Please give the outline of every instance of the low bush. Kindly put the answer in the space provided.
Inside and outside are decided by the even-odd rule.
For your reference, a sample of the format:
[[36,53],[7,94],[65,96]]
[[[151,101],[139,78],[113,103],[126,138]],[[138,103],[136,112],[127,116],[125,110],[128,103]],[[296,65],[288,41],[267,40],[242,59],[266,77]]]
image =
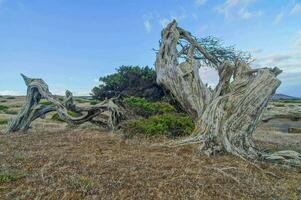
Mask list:
[[7,124],[8,122],[8,120],[6,119],[0,119],[0,125]]
[[41,99],[39,103],[43,105],[50,105],[52,103],[50,102],[46,99]]
[[[51,117],[51,121],[52,120],[60,122],[65,122],[59,117],[58,113],[56,113]],[[71,111],[68,111],[68,114],[73,117],[77,117],[82,116],[78,113],[74,112]]]
[[188,135],[191,134],[194,128],[194,124],[190,117],[184,114],[174,113],[170,113],[172,114],[166,114],[150,116],[149,118],[145,119],[146,118],[131,120],[125,123],[124,127],[126,134],[130,135],[135,134],[158,135],[165,135],[173,137],[182,136]]
[[134,109],[135,113],[144,117],[148,117],[152,115],[156,115],[165,113],[169,113],[176,112],[176,110],[173,106],[168,103],[164,102],[158,102],[160,101],[154,102],[149,101],[144,98],[136,97],[127,97],[129,98],[125,98],[124,101],[126,104]]
[[94,186],[94,183],[92,179],[88,177],[84,176],[80,176],[78,175],[74,177],[72,177],[70,178],[69,183],[70,186],[80,192],[87,193],[91,192]]
[[12,182],[25,177],[26,175],[26,173],[22,171],[16,170],[0,170],[0,183],[3,183]]
[[0,111],[7,111],[5,110],[9,109],[9,107],[4,105],[0,105]]

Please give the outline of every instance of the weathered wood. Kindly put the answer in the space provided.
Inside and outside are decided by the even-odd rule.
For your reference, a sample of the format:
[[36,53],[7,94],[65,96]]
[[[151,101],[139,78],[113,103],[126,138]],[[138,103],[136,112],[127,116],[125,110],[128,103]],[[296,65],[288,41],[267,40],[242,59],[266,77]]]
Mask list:
[[[122,117],[122,113],[118,106],[110,99],[104,101],[98,104],[91,106],[81,106],[74,104],[72,93],[70,91],[66,91],[66,98],[62,101],[51,93],[48,88],[48,85],[41,79],[33,79],[29,78],[22,74],[22,76],[28,88],[27,93],[26,101],[18,115],[13,119],[9,122],[8,127],[6,132],[10,133],[18,131],[25,131],[29,129],[32,122],[37,119],[44,117],[47,113],[51,112],[56,111],[61,119],[69,124],[74,125],[78,125],[88,121],[107,128],[112,129],[117,125],[119,121]],[[51,103],[48,105],[43,105],[39,104],[41,99],[46,99]],[[72,111],[78,113],[80,117],[73,117],[68,114],[68,111]],[[107,117],[100,115],[106,111],[108,113]]]
[[[155,63],[157,75],[157,82],[171,92],[174,97],[196,122],[196,128],[192,137],[185,140],[184,143],[194,143],[198,141],[202,144],[200,149],[208,155],[224,152],[228,152],[238,156],[250,159],[263,159],[301,167],[301,156],[296,152],[288,151],[272,154],[265,154],[256,149],[252,140],[252,135],[257,126],[260,121],[261,116],[268,102],[281,83],[277,77],[282,71],[277,68],[263,68],[254,70],[245,62],[238,60],[234,63],[227,62],[221,63],[204,49],[189,32],[177,26],[177,22],[174,20],[162,31],[160,47]],[[219,82],[213,91],[205,85],[200,78],[199,74],[200,62],[194,56],[196,52],[204,56],[218,72],[219,78]],[[179,40],[184,40],[189,44],[188,51],[178,51]],[[180,63],[181,52],[187,52],[186,56],[186,60]]]

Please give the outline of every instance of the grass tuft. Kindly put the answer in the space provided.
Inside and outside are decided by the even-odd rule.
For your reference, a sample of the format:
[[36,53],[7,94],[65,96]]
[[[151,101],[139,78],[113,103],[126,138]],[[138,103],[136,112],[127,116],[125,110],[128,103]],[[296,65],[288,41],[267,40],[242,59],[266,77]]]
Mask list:
[[75,189],[79,192],[88,193],[93,189],[94,185],[94,183],[92,179],[88,177],[82,176],[75,176],[70,179],[69,184],[71,187]]
[[15,181],[22,178],[26,177],[27,175],[24,171],[18,170],[4,170],[0,171],[0,183],[6,183]]

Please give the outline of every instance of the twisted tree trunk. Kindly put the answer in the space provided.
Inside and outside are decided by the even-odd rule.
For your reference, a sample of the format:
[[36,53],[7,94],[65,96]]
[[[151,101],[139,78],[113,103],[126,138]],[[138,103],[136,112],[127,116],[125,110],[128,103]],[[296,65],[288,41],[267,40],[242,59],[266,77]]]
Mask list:
[[[268,102],[280,84],[281,83],[276,76],[282,72],[277,68],[272,69],[266,68],[252,70],[248,64],[242,61],[238,60],[234,63],[226,62],[222,62],[208,53],[197,41],[190,33],[177,26],[175,19],[162,31],[160,49],[157,55],[156,62],[157,82],[171,92],[174,97],[194,120],[196,124],[196,128],[192,136],[182,143],[191,143],[200,142],[202,151],[209,155],[224,152],[228,152],[238,156],[250,159],[254,159],[261,158],[267,160],[274,161],[296,166],[301,166],[301,155],[296,152],[290,151],[283,151],[272,154],[265,154],[256,149],[252,140],[252,135],[260,120],[262,113]],[[200,61],[195,57],[197,50],[218,72],[219,78],[219,83],[213,91],[203,83],[199,75]],[[188,45],[180,51],[178,49],[179,40],[185,40]],[[186,61],[179,63],[179,58],[185,54]]]
[[[32,79],[27,77],[22,74],[22,76],[28,88],[27,93],[26,101],[18,115],[8,123],[7,133],[10,133],[18,131],[25,131],[29,129],[32,122],[39,118],[43,118],[47,113],[51,112],[56,111],[61,119],[69,124],[74,125],[78,125],[83,123],[89,121],[96,124],[110,129],[114,129],[122,117],[122,113],[117,105],[111,100],[106,100],[96,105],[90,106],[79,106],[74,104],[73,99],[72,93],[70,91],[66,91],[66,98],[62,101],[55,96],[51,94],[46,83],[41,79]],[[41,99],[45,99],[49,101],[51,105],[43,105],[39,104]],[[68,114],[68,111],[72,111],[77,113],[81,116],[77,117],[73,117]],[[107,113],[106,115],[102,114],[106,111]]]

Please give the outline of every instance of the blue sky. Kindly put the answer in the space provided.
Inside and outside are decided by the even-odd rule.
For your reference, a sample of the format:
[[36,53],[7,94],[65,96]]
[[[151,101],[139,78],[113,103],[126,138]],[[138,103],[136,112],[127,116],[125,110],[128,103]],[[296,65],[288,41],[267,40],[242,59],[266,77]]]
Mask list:
[[[26,88],[19,74],[23,73],[29,76],[43,78],[49,85],[51,92],[62,95],[67,88],[77,95],[84,95],[89,93],[93,86],[97,85],[99,77],[114,72],[114,69],[121,65],[146,65],[153,66],[155,59],[155,54],[152,48],[157,48],[161,29],[173,18],[178,19],[179,25],[200,37],[211,35],[221,38],[226,45],[235,44],[238,49],[250,51],[256,59],[253,64],[254,67],[272,67],[277,66],[285,71],[279,76],[283,83],[277,92],[301,97],[301,0],[158,0],[146,1],[132,0],[0,0],[0,94],[26,94]],[[214,83],[216,78],[212,70],[202,70],[202,76],[210,84]]]

